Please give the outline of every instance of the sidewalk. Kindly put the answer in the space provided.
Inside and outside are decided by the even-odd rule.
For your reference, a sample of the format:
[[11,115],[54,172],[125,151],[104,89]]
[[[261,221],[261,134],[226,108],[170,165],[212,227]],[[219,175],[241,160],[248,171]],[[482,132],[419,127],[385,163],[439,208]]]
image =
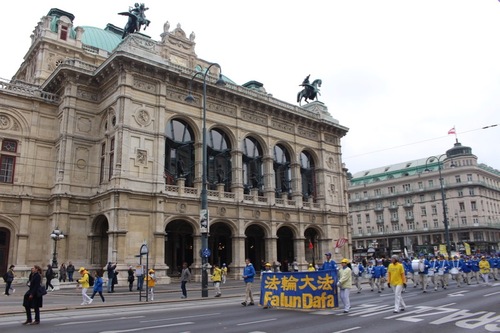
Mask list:
[[[191,300],[205,300],[214,298],[215,293],[211,282],[209,282],[208,289],[208,297],[201,297],[201,282],[191,282],[187,284],[188,295],[188,299],[181,299],[180,283],[178,279],[173,278],[171,284],[165,285],[157,285],[154,289],[154,301],[148,300],[146,303],[146,290],[142,291],[142,297],[139,301],[139,292],[135,288],[131,293],[127,286],[115,286],[115,293],[102,292],[106,303],[102,302],[98,293],[94,298],[93,304],[87,305],[80,305],[82,301],[81,293],[81,289],[76,289],[76,283],[62,283],[60,290],[49,292],[43,298],[43,307],[40,311],[55,311],[105,307],[114,306],[135,306],[143,304],[175,302],[183,302]],[[24,294],[29,288],[23,284],[17,284],[12,286],[17,290],[9,296],[5,295],[0,295],[0,316],[2,316],[25,313],[22,303]],[[228,280],[225,284],[221,284],[222,298],[233,297],[244,298],[245,287],[243,281],[235,280]],[[260,280],[257,279],[254,284],[254,295],[260,296]],[[88,288],[87,295],[92,296],[92,288]],[[5,287],[2,283],[1,287],[3,291]]]

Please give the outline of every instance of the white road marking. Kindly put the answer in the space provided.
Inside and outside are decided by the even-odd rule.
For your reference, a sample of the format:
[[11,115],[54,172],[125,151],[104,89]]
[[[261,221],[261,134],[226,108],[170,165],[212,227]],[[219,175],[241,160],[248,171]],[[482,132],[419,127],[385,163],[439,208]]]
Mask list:
[[342,333],[351,331],[356,330],[362,328],[360,327],[355,327],[347,329],[344,330],[332,332],[335,333]]
[[[54,325],[56,326],[77,325],[90,323],[105,322],[130,319],[144,318],[144,316],[133,316],[131,317],[109,318],[105,319],[95,320],[77,321],[73,321],[59,324]],[[54,320],[55,320],[55,318],[51,319]]]
[[254,324],[260,323],[274,321],[278,319],[276,318],[270,318],[272,319],[262,320],[258,321],[248,322],[237,324],[237,326],[242,326]]
[[484,297],[488,297],[493,295],[500,294],[500,291],[499,291],[497,292],[496,292],[488,294],[483,295]]
[[176,317],[167,318],[150,320],[145,320],[139,322],[141,323],[154,322],[163,321],[178,320],[183,319],[187,319],[204,317],[211,316],[219,315],[222,313],[211,313],[207,314],[204,314],[188,316]]
[[130,332],[141,331],[145,330],[162,328],[180,326],[194,324],[194,322],[185,322],[181,323],[178,323],[165,325],[151,326],[147,326],[130,329],[122,330],[106,331],[102,331],[99,333],[121,333]]

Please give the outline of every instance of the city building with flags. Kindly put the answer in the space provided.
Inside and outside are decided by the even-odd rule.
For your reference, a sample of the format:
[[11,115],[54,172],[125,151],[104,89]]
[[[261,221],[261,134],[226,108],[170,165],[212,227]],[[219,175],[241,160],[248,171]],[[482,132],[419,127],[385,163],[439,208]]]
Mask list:
[[[430,152],[430,156],[418,159],[358,172],[353,174],[349,181],[348,193],[349,207],[349,224],[352,229],[352,245],[354,257],[367,257],[406,253],[410,256],[426,253],[446,252],[447,243],[451,252],[464,254],[469,253],[494,253],[499,251],[500,231],[500,171],[480,162],[480,157],[474,155],[471,147],[464,146],[455,138],[455,145],[443,153]],[[456,135],[455,126],[447,132]]]

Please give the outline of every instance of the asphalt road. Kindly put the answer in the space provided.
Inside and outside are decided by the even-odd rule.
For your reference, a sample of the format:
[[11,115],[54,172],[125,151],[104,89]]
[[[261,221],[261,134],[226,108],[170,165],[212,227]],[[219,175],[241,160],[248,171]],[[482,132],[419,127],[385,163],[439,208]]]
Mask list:
[[[327,333],[360,332],[381,333],[402,332],[406,333],[429,332],[451,333],[470,332],[500,332],[500,282],[490,286],[474,285],[458,288],[452,284],[447,290],[441,289],[423,294],[420,289],[409,287],[403,296],[407,305],[406,311],[397,314],[393,314],[393,293],[387,289],[380,294],[367,290],[366,284],[361,294],[351,293],[351,312],[345,315],[341,309],[304,311],[284,309],[264,309],[259,306],[241,306],[242,294],[242,282],[235,281],[223,291],[223,297],[219,298],[212,297],[201,299],[198,292],[190,292],[194,295],[186,300],[180,300],[178,292],[172,287],[172,295],[167,289],[164,295],[165,301],[157,301],[150,303],[118,302],[118,296],[112,295],[109,303],[88,307],[76,307],[63,310],[44,308],[41,325],[36,326],[37,332],[85,332],[116,333],[139,332],[246,332],[262,333],[267,332],[296,332]],[[26,332],[36,327],[21,325],[25,319],[24,314],[0,315],[0,329],[4,332]],[[111,302],[112,297],[116,303]]]

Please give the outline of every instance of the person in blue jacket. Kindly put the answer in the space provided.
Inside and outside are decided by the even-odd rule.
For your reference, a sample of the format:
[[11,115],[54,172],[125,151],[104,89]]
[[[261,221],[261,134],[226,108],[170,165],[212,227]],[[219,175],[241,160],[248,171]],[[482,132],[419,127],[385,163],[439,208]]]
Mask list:
[[449,271],[450,268],[448,260],[446,260],[444,255],[442,254],[441,254],[437,264],[438,270],[438,275],[439,279],[438,280],[438,284],[440,284],[443,289],[447,289],[448,285],[448,281]]
[[471,281],[473,277],[474,278],[476,279],[476,283],[479,284],[479,261],[475,256],[473,257],[472,257],[470,261],[471,273]]
[[103,294],[102,295],[103,289],[103,277],[102,279],[103,272],[102,270],[98,270],[94,272],[95,281],[94,279],[94,281],[93,292],[88,303],[90,305],[93,301],[94,297],[98,292],[100,296],[103,303],[105,300]]
[[325,253],[325,260],[320,270],[332,270],[336,272],[337,272],[337,267],[336,262],[332,259],[331,258],[332,254],[329,252],[327,253]]
[[243,306],[250,306],[254,305],[254,301],[252,293],[252,286],[256,272],[249,258],[248,257],[245,261],[245,267],[243,271],[243,275],[242,276],[244,280],[246,288],[245,291],[245,299],[246,300],[241,303]]
[[498,256],[494,255],[492,255],[488,260],[488,261],[490,265],[492,278],[495,280],[498,280],[498,266],[499,268]]
[[427,293],[428,278],[428,274],[430,265],[429,261],[426,259],[424,254],[422,253],[423,254],[419,254],[419,265],[423,265],[423,271],[419,270],[418,274],[419,278],[419,282],[422,286],[423,293]]
[[381,293],[381,290],[383,290],[383,278],[385,277],[386,273],[386,269],[383,265],[383,264],[382,260],[377,260],[377,265],[374,267],[373,272],[373,277],[375,281],[375,284],[378,290],[378,293]]
[[470,285],[471,266],[470,260],[468,256],[466,256],[462,264],[462,277],[465,284]]
[[457,255],[455,255],[452,261],[449,261],[450,269],[452,280],[455,280],[457,284],[457,287],[461,287],[462,277],[462,273],[463,261],[459,259]]

